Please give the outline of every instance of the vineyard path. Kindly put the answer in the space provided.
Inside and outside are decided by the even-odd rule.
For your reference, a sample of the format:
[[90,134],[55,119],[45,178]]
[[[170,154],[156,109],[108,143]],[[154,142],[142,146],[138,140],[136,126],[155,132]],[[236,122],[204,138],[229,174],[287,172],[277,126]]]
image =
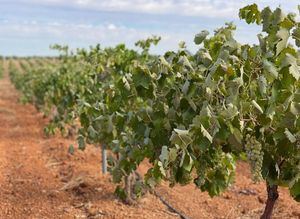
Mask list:
[[45,217],[49,217],[52,215],[61,215],[67,198],[59,194],[54,194],[60,184],[51,171],[44,165],[44,161],[41,158],[41,154],[40,141],[44,140],[42,131],[39,124],[41,118],[37,118],[37,113],[33,106],[29,105],[21,105],[18,101],[18,96],[17,92],[9,80],[8,72],[8,62],[4,62],[4,78],[0,80],[0,218],[20,218],[26,215],[31,218],[37,215]]

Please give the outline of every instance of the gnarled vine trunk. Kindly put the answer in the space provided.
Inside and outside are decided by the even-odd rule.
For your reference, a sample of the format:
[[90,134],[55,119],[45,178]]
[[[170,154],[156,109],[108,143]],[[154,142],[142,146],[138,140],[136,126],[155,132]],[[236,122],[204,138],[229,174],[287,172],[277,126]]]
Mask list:
[[276,185],[272,185],[267,184],[267,190],[268,196],[264,212],[262,216],[261,215],[261,219],[271,219],[273,210],[274,208],[275,203],[279,196],[278,190],[278,186]]
[[142,180],[142,178],[138,172],[136,171],[134,171],[127,176],[126,175],[124,180],[125,182],[125,188],[126,198],[125,202],[130,205],[135,203],[137,199],[134,189],[135,185],[137,182]]

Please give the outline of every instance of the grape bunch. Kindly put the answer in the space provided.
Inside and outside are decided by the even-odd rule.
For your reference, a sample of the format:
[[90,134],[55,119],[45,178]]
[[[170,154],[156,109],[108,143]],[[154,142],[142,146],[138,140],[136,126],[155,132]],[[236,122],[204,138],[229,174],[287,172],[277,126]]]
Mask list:
[[255,181],[259,181],[262,179],[261,168],[262,170],[263,160],[263,156],[262,145],[254,136],[250,136],[249,133],[246,137],[245,152],[246,150],[247,157],[250,163],[251,171],[253,176],[253,180]]

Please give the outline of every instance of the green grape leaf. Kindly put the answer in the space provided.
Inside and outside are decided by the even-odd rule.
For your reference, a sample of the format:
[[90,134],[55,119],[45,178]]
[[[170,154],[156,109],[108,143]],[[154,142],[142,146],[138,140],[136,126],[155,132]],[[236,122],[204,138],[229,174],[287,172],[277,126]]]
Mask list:
[[300,27],[299,27],[295,29],[294,28],[292,35],[295,40],[296,46],[300,47]]
[[299,80],[300,76],[300,70],[298,65],[294,64],[290,66],[289,69],[290,74],[294,76],[293,77],[297,80]]
[[237,128],[233,128],[232,133],[229,137],[228,140],[229,143],[233,146],[235,150],[240,152],[242,148],[243,145],[242,142],[243,137],[241,132]]
[[295,143],[297,140],[295,136],[294,136],[286,127],[284,132],[286,136],[289,140],[291,143]]
[[193,166],[193,159],[191,157],[188,153],[184,153],[184,156],[183,161],[181,165],[186,171],[190,172]]
[[94,127],[90,125],[87,130],[87,131],[89,135],[89,137],[94,138],[96,138],[98,133],[94,128]]
[[194,102],[191,98],[187,98],[188,102],[192,109],[196,112],[197,108],[196,104]]
[[203,136],[207,138],[210,142],[211,144],[213,142],[213,138],[210,134],[204,127],[201,123],[201,132],[203,135]]
[[69,154],[73,155],[75,151],[74,146],[72,143],[70,146],[69,144],[68,152]]
[[221,112],[221,115],[226,119],[230,120],[234,118],[237,114],[238,116],[239,111],[238,113],[238,108],[234,105],[230,103],[230,104],[227,105],[224,111],[223,109]]
[[274,12],[273,13],[273,23],[274,25],[278,25],[280,23],[284,20],[285,16],[282,11],[281,8],[276,8]]
[[267,90],[267,82],[265,77],[261,75],[258,80],[259,88],[261,95],[264,96],[266,94]]
[[169,153],[168,148],[167,146],[163,146],[161,150],[161,153],[159,157],[160,161],[164,164],[167,162],[168,162]]
[[177,156],[178,149],[176,148],[170,148],[169,155],[168,153],[169,157],[169,161],[171,162],[174,162],[176,160]]
[[208,67],[212,62],[212,58],[210,54],[209,53],[209,52],[202,50],[200,50],[199,53],[199,57],[200,61],[204,64],[205,67]]
[[294,182],[294,183],[290,189],[290,193],[293,198],[297,201],[300,202],[300,179],[297,180],[299,181]]
[[161,64],[169,69],[171,69],[171,65],[169,64],[165,58],[166,57],[160,56],[159,59]]
[[292,112],[295,116],[299,116],[300,114],[300,103],[296,102],[291,102],[290,108],[291,114]]
[[287,17],[283,18],[285,19],[280,23],[280,26],[289,30],[293,28],[294,26],[294,21],[290,19]]
[[127,77],[123,77],[122,80],[122,82],[124,83],[124,87],[127,88],[125,89],[129,91],[130,89],[130,85],[127,79],[125,78]]
[[278,76],[278,71],[277,69],[273,63],[266,60],[264,60],[263,63],[263,67],[265,71],[269,73],[268,76],[269,74],[272,79],[276,79]]
[[266,116],[272,120],[273,120],[275,113],[275,104],[270,104],[266,111]]
[[182,91],[184,95],[186,95],[188,91],[190,84],[189,80],[186,80],[182,88]]
[[289,31],[287,29],[283,28],[281,28],[277,33],[276,35],[279,40],[279,41],[276,46],[276,55],[278,56],[281,52],[282,50],[286,48],[289,37]]
[[258,25],[261,21],[261,14],[256,4],[252,4],[240,9],[239,12],[239,16],[241,19],[245,19],[248,24],[256,22]]
[[261,17],[263,21],[263,28],[262,30],[266,32],[270,31],[270,28],[269,28],[272,22],[272,12],[270,8],[268,7],[267,7],[263,9],[261,13]]
[[162,162],[160,161],[158,161],[157,164],[159,168],[160,172],[163,176],[166,176],[166,169],[165,171],[164,166]]
[[284,67],[289,66],[289,73],[297,80],[299,80],[300,76],[300,71],[299,67],[297,63],[297,59],[292,55],[290,54],[286,54],[282,62],[281,66]]
[[188,56],[181,56],[179,60],[179,63],[182,64],[192,70],[194,70],[190,62],[187,57]]
[[266,40],[263,36],[262,34],[258,34],[257,36],[259,40],[260,47],[263,52],[266,52],[267,47],[266,49],[267,43],[266,45]]
[[152,80],[151,77],[150,73],[145,69],[140,69],[133,75],[133,79],[136,86],[141,86],[145,88],[145,89],[149,89],[149,87],[151,83]]
[[195,44],[196,44],[198,45],[202,43],[209,34],[210,33],[206,30],[201,31],[200,33],[196,34],[194,40]]
[[83,136],[81,135],[79,135],[77,139],[78,143],[78,147],[80,150],[84,150],[86,145],[85,146],[85,141]]
[[190,138],[189,132],[188,130],[174,129],[170,138],[171,143],[176,144],[179,146],[181,147],[179,148],[185,149],[192,141],[191,136]]

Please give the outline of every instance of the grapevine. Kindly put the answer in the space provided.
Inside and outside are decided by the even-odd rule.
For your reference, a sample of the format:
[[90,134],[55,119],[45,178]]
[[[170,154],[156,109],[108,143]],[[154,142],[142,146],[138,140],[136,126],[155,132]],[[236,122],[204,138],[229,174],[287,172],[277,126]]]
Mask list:
[[[67,47],[57,45],[53,47],[62,53],[55,64],[42,66],[36,68],[31,65],[23,65],[24,72],[20,73],[11,67],[11,80],[23,94],[23,99],[34,104],[39,109],[52,118],[50,124],[44,129],[50,134],[59,130],[66,136],[70,127],[76,127],[79,148],[84,149],[87,143],[104,146],[109,152],[108,165],[114,182],[118,184],[117,192],[130,202],[132,190],[128,183],[132,181],[138,185],[137,193],[143,193],[140,188],[146,185],[153,188],[163,180],[169,181],[171,186],[177,183],[183,185],[193,182],[198,188],[212,196],[218,195],[233,183],[236,160],[241,154],[246,153],[252,170],[254,180],[265,180],[267,184],[268,198],[265,211],[262,218],[270,218],[278,194],[277,186],[286,186],[295,200],[300,201],[299,158],[300,114],[300,52],[300,24],[293,13],[285,14],[278,8],[272,11],[268,6],[260,11],[255,3],[240,9],[239,16],[249,24],[253,23],[262,26],[262,33],[258,35],[258,45],[241,44],[234,37],[236,26],[232,23],[227,23],[210,35],[208,31],[202,31],[193,38],[199,49],[195,54],[191,54],[182,42],[177,51],[169,51],[160,56],[149,54],[150,46],[158,44],[160,38],[155,36],[135,43],[142,51],[127,48],[123,43],[114,47],[103,48],[99,45],[86,49],[72,51]],[[151,166],[145,175],[143,185],[136,171],[139,165],[147,159]],[[140,194],[133,194],[134,200]],[[125,188],[121,186],[125,178]]]

